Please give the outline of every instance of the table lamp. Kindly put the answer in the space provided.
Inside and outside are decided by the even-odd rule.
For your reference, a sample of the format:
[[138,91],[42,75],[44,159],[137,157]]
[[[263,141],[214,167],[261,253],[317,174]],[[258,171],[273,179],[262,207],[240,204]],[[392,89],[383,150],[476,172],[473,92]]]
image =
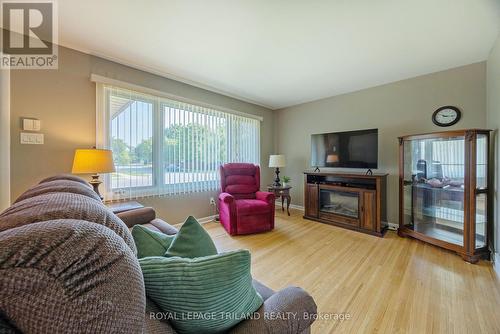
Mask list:
[[99,186],[102,182],[99,178],[98,173],[108,173],[115,172],[115,168],[113,160],[112,151],[103,149],[77,149],[75,152],[72,170],[72,174],[92,174],[92,179],[89,183],[93,186],[95,192],[103,199],[103,198],[99,192]]
[[276,168],[275,171],[276,176],[273,185],[275,187],[280,187],[281,185],[279,175],[280,171],[279,169],[280,167],[284,167],[286,166],[285,157],[284,155],[270,155],[269,162],[269,167]]
[[338,163],[339,161],[339,156],[336,154],[329,154],[326,159],[326,163],[331,164]]

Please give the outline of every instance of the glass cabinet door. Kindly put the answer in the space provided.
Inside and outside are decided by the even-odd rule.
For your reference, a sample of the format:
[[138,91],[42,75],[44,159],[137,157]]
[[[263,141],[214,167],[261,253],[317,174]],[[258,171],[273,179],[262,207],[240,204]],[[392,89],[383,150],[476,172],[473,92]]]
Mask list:
[[487,229],[486,227],[487,223],[487,194],[488,190],[487,186],[488,168],[488,144],[487,135],[483,134],[477,134],[476,147],[476,200],[475,207],[476,211],[475,228],[475,249],[486,247]]
[[462,135],[458,137],[434,138],[426,139],[404,140],[403,147],[403,222],[406,227],[427,236],[461,246],[464,246],[464,203],[465,163],[465,139]]

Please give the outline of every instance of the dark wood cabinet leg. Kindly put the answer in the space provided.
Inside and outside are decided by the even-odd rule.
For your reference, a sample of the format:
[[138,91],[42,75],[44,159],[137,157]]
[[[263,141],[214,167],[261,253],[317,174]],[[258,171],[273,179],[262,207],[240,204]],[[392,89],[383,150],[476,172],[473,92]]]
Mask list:
[[284,197],[282,194],[281,198],[282,208],[283,213],[284,211]]
[[398,236],[403,237],[407,237],[407,234],[403,232],[399,227],[397,231]]
[[464,261],[469,262],[467,263],[475,264],[479,261],[479,257],[474,255],[460,254],[460,255]]

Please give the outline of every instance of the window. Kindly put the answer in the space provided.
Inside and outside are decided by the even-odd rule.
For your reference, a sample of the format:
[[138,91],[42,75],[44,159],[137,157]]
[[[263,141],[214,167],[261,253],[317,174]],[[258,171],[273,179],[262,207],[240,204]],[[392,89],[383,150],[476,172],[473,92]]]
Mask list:
[[219,188],[219,165],[228,162],[249,162],[259,164],[260,158],[260,120],[225,112],[210,108],[106,85],[98,84],[98,97],[102,104],[98,109],[98,146],[109,147],[113,150],[116,172],[105,177],[106,195],[107,200],[148,196],[157,196],[215,190]]

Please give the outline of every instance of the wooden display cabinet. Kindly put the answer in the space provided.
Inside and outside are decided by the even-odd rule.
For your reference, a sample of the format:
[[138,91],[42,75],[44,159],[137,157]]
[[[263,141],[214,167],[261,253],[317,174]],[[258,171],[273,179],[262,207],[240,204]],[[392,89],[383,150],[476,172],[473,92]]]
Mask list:
[[489,130],[469,129],[399,137],[399,235],[412,237],[455,252],[468,262],[475,263],[481,258],[489,258],[488,241],[488,212],[487,207],[490,179],[488,174]]

